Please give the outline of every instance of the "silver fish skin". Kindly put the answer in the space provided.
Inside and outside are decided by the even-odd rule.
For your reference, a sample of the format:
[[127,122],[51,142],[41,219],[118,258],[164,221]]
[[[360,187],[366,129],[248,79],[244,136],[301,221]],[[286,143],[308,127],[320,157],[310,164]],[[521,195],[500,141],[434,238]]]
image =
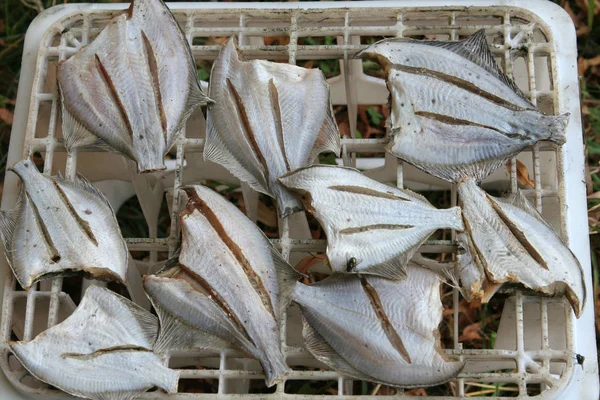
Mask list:
[[257,355],[265,372],[267,385],[271,386],[281,381],[290,371],[281,352],[278,322],[290,300],[291,293],[300,275],[285,261],[258,227],[231,203],[210,189],[200,186],[184,188],[189,199],[185,210],[181,213],[182,239],[179,266],[205,289],[211,297],[226,313],[245,336],[235,340],[250,342],[255,349],[252,353]]
[[479,182],[513,156],[529,146],[543,140],[550,141],[560,145],[565,142],[565,131],[570,114],[555,116],[542,114],[528,101],[510,78],[502,73],[488,47],[485,32],[481,30],[467,39],[453,42],[425,41],[396,38],[378,42],[361,52],[361,56],[377,60],[385,68],[391,103],[391,113],[388,122],[393,136],[387,148],[394,155],[437,177],[453,182],[466,178],[472,178]]
[[443,309],[440,297],[440,278],[436,273],[411,264],[407,269],[407,280],[394,281],[372,276],[337,274],[310,286],[298,284],[292,299],[299,305],[304,319],[303,334],[307,348],[317,359],[342,374],[358,379],[399,387],[415,387],[436,385],[448,381],[457,375],[464,366],[464,362],[454,362],[446,359],[439,341],[438,326],[441,322]]
[[194,62],[188,43],[168,8],[161,0],[133,0],[128,10],[111,20],[94,41],[81,49],[72,57],[59,65],[57,75],[62,102],[65,143],[69,150],[91,145],[100,145],[120,153],[136,162],[139,172],[150,172],[165,169],[164,156],[170,149],[179,135],[187,119],[195,108],[210,101],[201,91]]
[[176,266],[173,270],[168,270],[159,274],[144,277],[144,289],[153,306],[157,312],[160,322],[160,332],[154,347],[156,353],[162,355],[175,352],[186,352],[196,349],[219,351],[223,349],[239,349],[258,359],[260,355],[253,343],[247,338],[244,330],[237,325],[224,308],[212,299],[210,294],[197,282]]
[[9,169],[17,174],[23,183],[23,188],[16,207],[8,211],[0,211],[0,232],[6,252],[7,259],[17,279],[23,288],[27,289],[39,280],[59,275],[66,275],[76,272],[82,272],[91,278],[105,280],[117,280],[125,284],[128,264],[128,250],[119,228],[115,215],[106,197],[81,175],[70,181],[59,176],[51,177],[40,173],[31,160],[23,160]]
[[170,393],[177,392],[179,373],[164,367],[159,357],[151,351],[158,331],[158,321],[152,314],[128,300],[104,288],[90,285],[75,312],[61,323],[43,332],[30,342],[9,342],[10,349],[33,376],[72,395],[97,400],[132,400],[152,387],[156,386]]
[[[373,180],[352,168],[321,165],[316,165],[295,171],[280,178],[280,182],[300,196],[307,210],[315,216],[324,229],[328,239],[327,256],[333,271],[378,275],[392,279],[402,279],[405,275],[404,269],[408,262],[421,244],[437,229],[463,229],[460,209],[456,207],[449,209],[439,210],[432,206],[423,196],[406,189],[398,189]],[[358,264],[348,272],[348,263],[350,258],[355,258]]]
[[492,283],[515,282],[548,295],[566,295],[577,317],[581,315],[586,296],[586,292],[582,267],[577,259],[568,247],[537,211],[520,192],[509,202],[487,195],[472,179],[459,183],[458,189],[465,226],[465,231],[469,236],[475,254],[474,259],[485,272],[486,278]]
[[279,176],[312,163],[320,152],[329,151],[339,155],[340,137],[331,107],[329,87],[320,69],[307,69],[291,65],[258,60],[242,61],[237,47],[236,40],[233,36],[224,45],[212,68],[209,90],[209,95],[217,103],[207,111],[207,132],[204,158],[222,165],[238,178],[246,182],[255,190],[276,198],[280,214],[284,216],[303,209],[298,200],[276,181]]

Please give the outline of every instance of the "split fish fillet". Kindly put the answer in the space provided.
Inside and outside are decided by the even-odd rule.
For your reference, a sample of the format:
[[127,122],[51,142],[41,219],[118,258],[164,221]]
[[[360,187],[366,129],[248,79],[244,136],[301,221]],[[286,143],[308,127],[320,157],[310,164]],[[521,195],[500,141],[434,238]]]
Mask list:
[[519,282],[525,286],[548,295],[558,295],[565,294],[572,306],[576,315],[580,317],[585,301],[586,291],[582,267],[576,257],[548,223],[520,192],[510,202],[487,195],[472,179],[459,183],[458,192],[461,201],[465,230],[469,237],[472,256],[490,283]]
[[111,20],[94,41],[80,50],[72,57],[59,65],[57,74],[63,109],[63,132],[67,149],[96,145],[107,147],[137,162],[139,172],[150,172],[164,169],[164,155],[170,150],[189,116],[196,107],[209,101],[200,88],[194,61],[187,41],[169,10],[161,0],[134,0],[126,11]]
[[14,342],[9,344],[11,350],[30,373],[40,380],[58,388],[72,395],[97,400],[132,400],[147,390],[156,386],[170,393],[177,392],[179,374],[163,365],[161,359],[151,351],[158,331],[158,321],[153,315],[130,301],[104,288],[90,285],[75,312],[63,322],[43,332],[30,342]]
[[292,299],[299,305],[303,316],[304,325],[303,334],[307,348],[317,359],[340,373],[358,379],[399,387],[431,386],[445,382],[456,376],[464,366],[464,362],[452,362],[445,357],[440,345],[438,327],[442,320],[443,307],[440,298],[440,278],[436,273],[412,264],[407,267],[407,280],[394,281],[372,276],[337,274],[310,286],[298,284]]
[[119,228],[114,212],[105,196],[83,177],[79,176],[70,181],[59,176],[51,177],[40,173],[32,161],[24,160],[9,168],[21,178],[23,186],[17,206],[13,210],[0,212],[0,232],[5,248],[8,261],[17,279],[23,288],[27,289],[40,279],[77,272],[82,272],[93,279],[116,280],[125,283],[128,263],[128,250]]
[[321,71],[317,69],[307,69],[291,65],[257,60],[243,61],[240,57],[234,36],[226,42],[213,66],[208,94],[217,103],[207,111],[207,134],[204,158],[222,165],[238,178],[246,182],[255,190],[276,198],[280,214],[284,216],[302,209],[301,204],[276,180],[279,176],[312,163],[320,152],[328,151],[339,154],[340,136],[333,116],[330,99],[329,87]]
[[182,241],[178,267],[186,274],[170,271],[145,279],[145,288],[151,300],[158,310],[163,330],[157,346],[163,349],[208,348],[235,347],[259,359],[265,372],[267,385],[271,386],[279,382],[291,371],[286,364],[280,346],[279,321],[290,300],[291,293],[300,275],[286,262],[256,225],[231,203],[215,192],[201,185],[185,188],[189,201],[181,215]]
[[[377,275],[392,279],[402,279],[405,275],[404,268],[418,248],[437,229],[463,229],[460,209],[456,207],[449,209],[439,210],[434,207],[422,196],[406,189],[398,189],[373,180],[365,176],[356,169],[323,165],[316,165],[311,167],[303,168],[281,177],[280,181],[291,190],[298,193],[305,206],[319,221],[323,227],[327,236],[327,256],[334,271]],[[349,259],[356,259],[356,266],[349,265]]]
[[480,182],[508,159],[528,146],[544,139],[560,145],[565,142],[565,132],[569,114],[554,116],[542,114],[527,100],[513,82],[499,69],[487,44],[484,30],[480,30],[469,38],[456,42],[425,41],[398,38],[381,40],[366,49],[359,55],[378,61],[385,69],[391,101],[391,112],[389,121],[392,137],[387,149],[396,156],[435,176],[453,182],[468,177]]

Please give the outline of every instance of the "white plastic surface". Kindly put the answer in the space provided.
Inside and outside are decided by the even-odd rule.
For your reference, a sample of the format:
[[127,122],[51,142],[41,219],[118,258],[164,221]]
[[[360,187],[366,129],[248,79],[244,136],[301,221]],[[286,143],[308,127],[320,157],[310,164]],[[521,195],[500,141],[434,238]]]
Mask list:
[[[488,27],[488,34],[499,33],[508,39],[492,44],[493,51],[533,101],[550,102],[554,112],[571,112],[566,144],[556,153],[543,144],[518,156],[528,167],[537,186],[529,193],[547,218],[559,228],[584,267],[588,296],[583,316],[577,321],[563,300],[523,296],[520,292],[506,302],[495,350],[462,350],[455,336],[456,349],[447,351],[474,361],[454,384],[459,397],[468,382],[511,382],[517,385],[522,396],[526,395],[527,382],[537,383],[552,378],[554,385],[543,393],[543,398],[598,399],[598,373],[584,178],[584,161],[576,64],[575,32],[569,16],[556,5],[545,1],[429,1],[276,3],[175,3],[170,5],[192,45],[195,36],[240,34],[246,55],[285,59],[292,63],[302,59],[341,59],[341,75],[330,80],[334,104],[346,104],[346,92],[350,93],[348,108],[350,131],[355,132],[357,104],[386,104],[388,95],[383,81],[362,74],[361,62],[351,58],[361,47],[360,36],[429,34],[441,39],[454,39]],[[65,42],[57,47],[45,41],[52,32],[60,33],[76,20],[100,16],[108,18],[113,10],[126,8],[125,4],[73,4],[57,6],[40,15],[31,25],[26,37],[22,68],[8,159],[8,166],[34,151],[41,151],[46,161],[45,172],[63,170],[68,176],[78,170],[95,181],[115,179],[130,181],[142,202],[143,212],[151,228],[166,189],[210,177],[231,182],[236,181],[221,168],[201,161],[203,116],[195,114],[187,125],[186,139],[175,146],[172,153],[176,158],[172,171],[157,177],[140,177],[130,173],[128,165],[122,157],[110,154],[85,153],[66,155],[55,135],[60,131],[57,121],[56,100],[45,87],[53,77],[44,60],[46,48],[58,49],[54,57],[72,55],[74,45]],[[38,310],[51,308],[51,324],[62,320],[74,306],[61,291],[61,279],[46,283],[31,293],[15,292],[9,269],[2,257],[0,261],[0,287],[5,288],[1,330],[2,340],[12,331],[18,336],[29,336],[41,329],[34,320]],[[446,184],[402,164],[387,155],[384,159],[354,158],[355,153],[382,152],[382,140],[349,139],[344,141],[344,163],[372,168],[366,174],[383,181],[395,181],[417,190],[448,188]],[[252,362],[224,353],[209,360],[198,358],[198,362],[217,369],[183,370],[182,379],[206,378],[219,379],[219,398],[229,399],[228,393],[244,393],[250,379],[261,378]],[[153,241],[130,239],[128,243],[131,250],[150,250],[150,261],[136,264],[142,273],[158,269],[157,251],[173,249],[177,227],[174,223],[171,238]],[[292,380],[338,380],[338,392],[353,395],[347,381],[334,372],[295,370]],[[527,41],[525,33],[539,29],[547,35],[548,42],[530,46],[522,63],[511,60],[515,48]],[[291,240],[291,261],[300,259],[308,251],[323,251],[323,241]],[[488,187],[516,189],[515,162],[510,173],[499,171],[487,182]],[[337,36],[337,44],[310,49],[295,44],[299,36]],[[16,200],[17,177],[7,173],[1,207],[9,209]],[[286,352],[295,365],[317,366],[313,358],[299,347],[286,345]],[[19,391],[0,373],[0,399],[30,399]],[[263,36],[290,35],[291,44],[277,49],[261,49]],[[306,222],[296,216],[289,224],[292,238],[306,238]],[[192,50],[196,59],[213,59],[218,48],[193,45]],[[247,395],[243,398],[296,398],[281,385],[274,394]],[[256,216],[256,194],[243,187],[244,198],[251,217]],[[143,398],[214,398],[214,395],[186,395],[165,396],[158,393],[146,393]],[[542,359],[542,371],[527,371],[522,362],[529,357]],[[517,360],[518,372],[503,374],[485,372],[503,368],[509,359]],[[133,190],[121,183],[112,187],[114,202],[123,201],[122,192]],[[452,243],[428,243],[425,250],[442,252],[452,248]],[[93,24],[82,27],[81,44],[98,31]],[[44,391],[33,398],[65,397],[56,391]],[[193,22],[211,9],[210,25]],[[291,308],[291,337],[296,330],[297,316]],[[546,70],[539,68],[539,57],[546,57],[550,67]],[[575,358],[577,352],[586,358],[583,366],[576,365]],[[184,364],[186,359],[174,357],[171,361],[173,367]],[[10,372],[11,379],[18,381],[25,374]],[[45,113],[39,111],[41,102],[52,108]],[[37,391],[20,384],[32,397]],[[309,21],[312,28],[303,29],[303,20]],[[48,297],[49,305],[35,300]],[[21,319],[22,333],[14,324]]]

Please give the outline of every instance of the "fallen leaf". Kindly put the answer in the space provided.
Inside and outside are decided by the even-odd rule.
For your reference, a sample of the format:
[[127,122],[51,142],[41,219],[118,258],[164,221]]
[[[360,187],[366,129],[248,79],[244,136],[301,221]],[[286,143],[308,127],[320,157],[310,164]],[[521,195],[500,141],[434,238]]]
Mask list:
[[600,55],[598,55],[590,59],[586,59],[582,57],[581,56],[578,60],[578,73],[579,75],[583,75],[590,67],[592,67],[600,65]]
[[3,108],[0,108],[0,120],[1,120],[7,124],[10,125],[12,125],[13,119],[13,113],[7,109]]
[[327,263],[327,259],[325,254],[319,254],[317,255],[309,255],[305,257],[301,260],[298,263],[295,267],[296,270],[306,275],[311,267],[318,264]]
[[425,389],[423,388],[415,388],[417,389],[412,389],[407,391],[406,390],[404,394],[410,396],[427,396],[427,393]]
[[[518,183],[524,186],[528,186],[534,188],[536,184],[530,178],[529,173],[526,166],[520,161],[516,159],[517,179]],[[507,160],[506,167],[508,172],[511,173],[511,162]]]
[[460,343],[461,342],[466,341],[477,340],[481,340],[482,338],[480,334],[481,326],[481,322],[477,322],[469,325],[464,328],[462,334],[459,338]]

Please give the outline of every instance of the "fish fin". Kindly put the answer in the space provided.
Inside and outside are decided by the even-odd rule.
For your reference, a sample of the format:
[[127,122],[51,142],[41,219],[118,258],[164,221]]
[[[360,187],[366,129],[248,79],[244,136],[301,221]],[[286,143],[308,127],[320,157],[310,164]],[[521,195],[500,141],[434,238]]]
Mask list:
[[549,136],[548,140],[559,145],[565,144],[566,140],[566,136],[565,131],[570,119],[570,113],[566,113],[556,116],[547,116],[547,118],[551,119],[551,123],[549,125],[550,136]]
[[230,349],[234,348],[231,343],[215,336],[207,332],[196,328],[186,323],[165,310],[161,305],[153,302],[154,307],[160,320],[160,331],[154,346],[153,351],[160,355],[165,355],[173,350],[180,350],[201,349],[217,351],[221,349]]
[[433,208],[434,208],[428,200],[422,195],[411,190],[406,188],[398,189],[405,194],[410,198],[414,198]]
[[392,280],[403,280],[407,278],[406,267],[409,261],[417,249],[420,245],[419,243],[418,245],[395,258],[386,262],[372,266],[365,270],[360,272],[365,274],[378,276]]
[[212,121],[212,114],[207,112],[206,129],[206,138],[203,156],[205,161],[210,161],[222,165],[235,176],[244,181],[255,190],[272,197],[272,195],[257,178],[247,171],[237,159],[227,148],[220,138]]
[[[109,310],[108,305],[112,302],[117,301],[121,304],[122,309],[126,309],[139,325],[144,336],[147,342],[151,344],[155,342],[158,335],[159,327],[159,321],[154,315],[142,307],[128,299],[108,289],[103,287],[93,285],[88,288],[83,296],[93,299],[93,301]],[[122,324],[127,321],[117,321],[117,323]]]
[[295,270],[274,247],[270,247],[271,255],[274,264],[277,277],[280,298],[279,301],[278,320],[290,303],[292,294],[299,279],[305,275]]
[[101,200],[112,210],[112,207],[109,202],[105,195],[90,182],[86,177],[79,173],[72,179],[68,179],[64,177],[60,173],[56,176],[52,177],[56,182],[57,184],[62,185],[68,186],[76,190],[80,190],[98,198]]
[[332,152],[339,157],[341,152],[341,141],[338,127],[333,118],[333,111],[330,106],[331,111],[327,114],[320,131],[317,137],[311,153],[311,159],[306,161],[310,164],[315,160],[320,153]]
[[13,208],[9,210],[0,210],[0,236],[3,242],[5,249],[7,259],[11,264],[13,248],[13,235],[16,229],[20,213],[25,200],[24,199],[24,189],[21,189],[18,197],[17,202]]
[[345,375],[358,379],[370,381],[373,381],[373,378],[366,375],[355,368],[351,365],[329,345],[326,341],[307,321],[303,316],[303,335],[306,347],[311,354],[319,361]]
[[445,41],[418,41],[434,47],[439,47],[453,52],[483,68],[504,83],[527,102],[531,104],[529,100],[518,87],[515,82],[502,71],[497,64],[494,57],[489,48],[484,29],[481,29],[467,38],[459,41],[443,42]]
[[96,148],[112,152],[116,151],[100,138],[99,138],[92,133],[82,124],[67,110],[65,105],[61,97],[62,122],[64,142],[65,148],[69,151],[84,148]]

